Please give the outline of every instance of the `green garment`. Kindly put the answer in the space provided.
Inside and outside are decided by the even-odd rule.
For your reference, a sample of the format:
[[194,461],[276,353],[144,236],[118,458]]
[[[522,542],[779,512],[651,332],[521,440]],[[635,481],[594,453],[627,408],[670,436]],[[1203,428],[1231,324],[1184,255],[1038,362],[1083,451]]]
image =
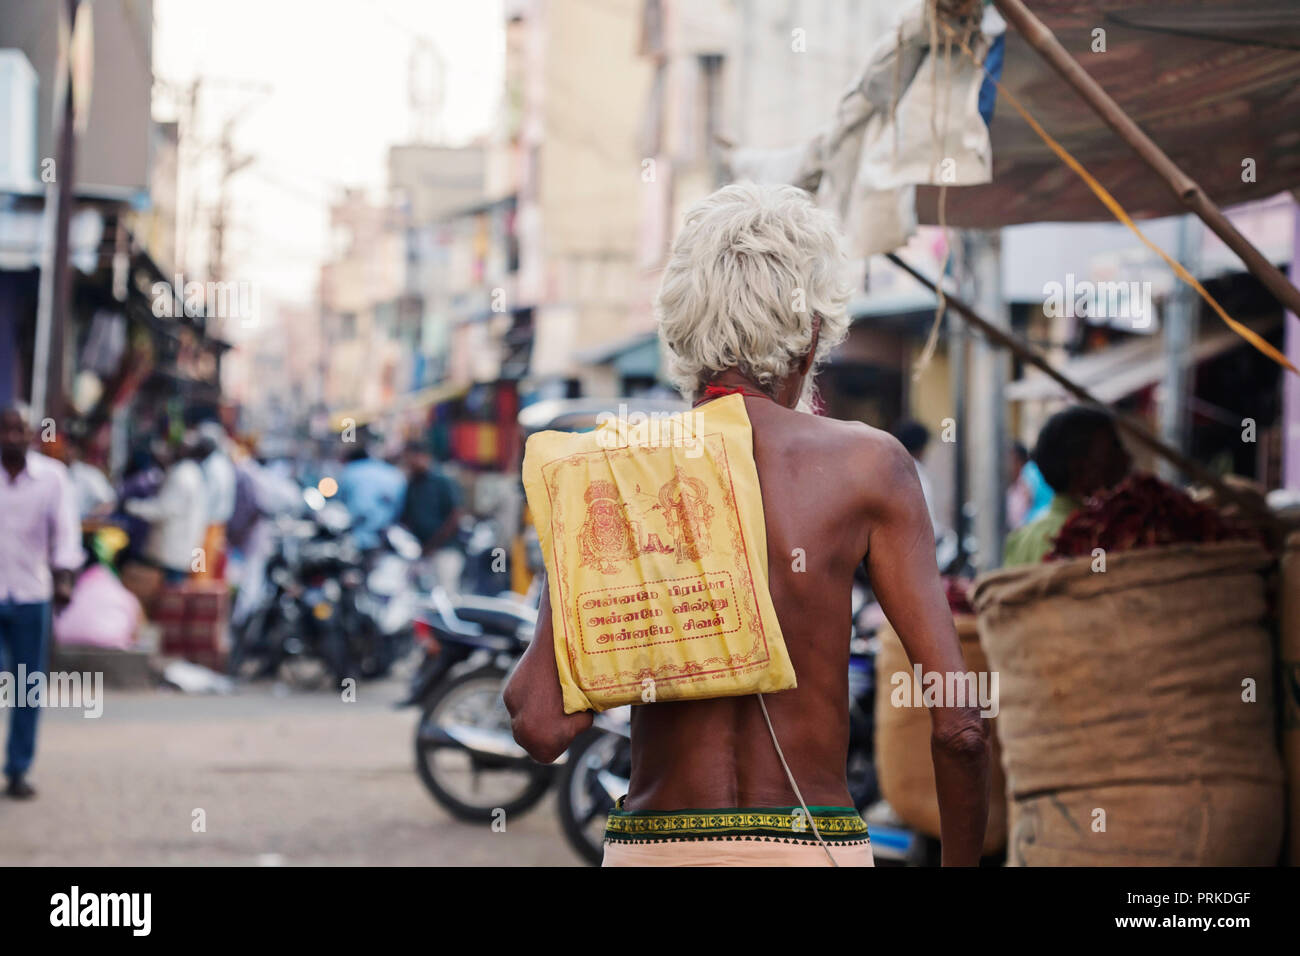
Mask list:
[[1067,519],[1081,505],[1075,498],[1056,493],[1045,515],[1012,532],[1005,541],[1003,567],[1038,563],[1053,549],[1055,539]]

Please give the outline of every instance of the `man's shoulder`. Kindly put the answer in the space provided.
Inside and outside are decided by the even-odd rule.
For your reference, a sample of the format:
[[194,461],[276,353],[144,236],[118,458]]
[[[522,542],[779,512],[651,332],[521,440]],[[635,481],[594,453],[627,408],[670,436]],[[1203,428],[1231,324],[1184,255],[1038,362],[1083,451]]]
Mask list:
[[914,460],[890,433],[859,422],[791,412],[780,435],[768,435],[776,440],[777,454],[796,481],[819,489],[821,503],[831,511],[879,517],[907,500],[909,488],[920,492]]
[[200,490],[206,487],[207,481],[206,474],[201,464],[191,459],[184,459],[176,464],[175,469],[177,480],[183,483],[188,488],[192,490]]
[[859,421],[852,421],[809,415],[808,421],[799,423],[798,434],[803,442],[815,446],[816,450],[832,456],[843,464],[867,468],[874,474],[883,469],[891,472],[897,469],[914,468],[911,457],[893,435]]
[[30,449],[27,456],[26,468],[33,477],[38,479],[51,478],[61,483],[71,483],[71,474],[67,466],[62,462],[54,458]]
[[411,492],[424,494],[425,493],[433,494],[442,493],[449,489],[453,480],[440,471],[428,470],[407,478],[407,487]]
[[65,475],[69,472],[66,465],[57,459],[34,450],[28,450],[27,465],[35,471],[43,471]]

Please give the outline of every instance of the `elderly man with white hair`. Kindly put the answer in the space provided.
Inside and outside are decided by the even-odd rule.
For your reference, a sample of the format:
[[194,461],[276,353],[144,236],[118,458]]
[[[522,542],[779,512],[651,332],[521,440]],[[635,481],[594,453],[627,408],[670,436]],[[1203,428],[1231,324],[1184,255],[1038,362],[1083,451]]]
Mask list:
[[[912,660],[929,674],[966,671],[936,566],[932,525],[911,457],[894,437],[861,423],[832,420],[809,413],[816,370],[848,332],[846,254],[837,222],[795,187],[736,184],[720,189],[690,210],[663,273],[656,312],[674,383],[696,406],[740,394],[749,422],[766,529],[768,589],[797,677],[797,686],[771,695],[664,701],[633,707],[631,780],[628,794],[610,815],[604,865],[871,865],[870,844],[847,787],[849,630],[853,572],[864,561],[876,596]],[[940,804],[944,864],[971,865],[978,863],[988,810],[988,733],[975,707],[942,705],[932,708],[932,752]],[[555,760],[592,721],[591,711],[564,712],[548,598],[540,610],[537,634],[506,691],[516,739],[538,760]],[[831,846],[822,839],[826,833],[854,835]]]

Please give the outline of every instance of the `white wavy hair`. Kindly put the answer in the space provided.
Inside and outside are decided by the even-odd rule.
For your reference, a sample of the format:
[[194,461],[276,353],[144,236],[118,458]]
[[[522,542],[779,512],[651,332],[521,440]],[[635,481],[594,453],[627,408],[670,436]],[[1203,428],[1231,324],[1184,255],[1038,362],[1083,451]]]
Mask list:
[[806,379],[801,407],[811,398],[816,368],[845,337],[849,323],[846,306],[852,288],[846,280],[848,261],[843,238],[833,215],[818,208],[805,191],[789,185],[764,185],[747,182],[724,186],[692,207],[671,249],[654,306],[660,334],[667,350],[669,380],[688,398],[695,398],[716,373],[734,366],[770,393],[811,348],[815,315],[822,317],[814,365]]

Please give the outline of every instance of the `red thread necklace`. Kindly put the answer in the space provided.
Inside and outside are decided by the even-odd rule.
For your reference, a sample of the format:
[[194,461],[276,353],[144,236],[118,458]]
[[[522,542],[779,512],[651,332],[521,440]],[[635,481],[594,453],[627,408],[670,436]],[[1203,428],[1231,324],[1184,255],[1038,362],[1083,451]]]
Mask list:
[[704,394],[693,402],[693,407],[697,407],[702,404],[717,398],[735,394],[745,396],[772,400],[771,397],[761,392],[749,390],[742,386],[733,387],[714,384],[710,384],[705,387]]

